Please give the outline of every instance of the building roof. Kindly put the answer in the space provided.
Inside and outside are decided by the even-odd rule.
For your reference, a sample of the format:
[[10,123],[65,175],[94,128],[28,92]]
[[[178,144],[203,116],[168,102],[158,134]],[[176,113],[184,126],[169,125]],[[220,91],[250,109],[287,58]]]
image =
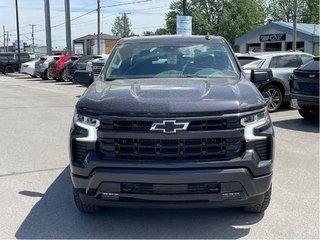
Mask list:
[[[235,44],[238,45],[257,35],[263,34],[266,31],[270,29],[275,29],[282,32],[289,34],[293,34],[293,23],[285,22],[270,22],[265,25],[248,33],[243,35],[240,37],[235,39]],[[319,32],[319,24],[313,24],[297,23],[297,37],[307,40],[311,42],[318,42],[320,41]]]
[[[97,35],[95,34],[90,34],[86,35],[82,37],[72,40],[76,42],[87,40],[97,39]],[[119,37],[107,34],[100,34],[100,38],[103,40],[116,40],[120,39]]]

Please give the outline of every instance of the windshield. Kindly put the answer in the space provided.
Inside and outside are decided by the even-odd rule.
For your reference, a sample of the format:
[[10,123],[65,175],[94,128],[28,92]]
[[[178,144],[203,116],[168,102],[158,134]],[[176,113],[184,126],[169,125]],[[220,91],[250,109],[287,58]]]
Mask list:
[[141,43],[123,44],[117,46],[106,71],[106,80],[144,78],[179,78],[183,77],[206,78],[226,77],[239,78],[239,73],[235,64],[227,47],[220,43],[210,43],[206,44],[200,43],[166,43],[162,44],[149,42],[145,43]]

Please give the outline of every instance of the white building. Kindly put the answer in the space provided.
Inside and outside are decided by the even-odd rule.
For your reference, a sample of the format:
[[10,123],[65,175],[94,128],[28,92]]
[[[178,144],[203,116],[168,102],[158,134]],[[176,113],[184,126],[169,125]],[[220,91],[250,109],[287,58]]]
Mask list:
[[[292,50],[293,34],[293,23],[281,22],[270,22],[265,25],[236,39],[235,42],[236,45],[240,46],[240,53],[246,53],[250,51],[256,52],[265,51],[283,51]],[[297,36],[296,40],[297,44],[297,50],[303,51],[309,53],[316,55],[319,55],[319,24],[311,24],[297,23]]]

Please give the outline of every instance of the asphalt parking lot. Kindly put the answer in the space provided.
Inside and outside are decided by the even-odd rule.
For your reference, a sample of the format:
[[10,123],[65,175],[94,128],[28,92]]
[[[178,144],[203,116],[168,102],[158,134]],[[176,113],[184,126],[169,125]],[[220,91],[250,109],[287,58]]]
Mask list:
[[296,110],[286,109],[271,115],[274,123],[276,135],[276,156],[274,169],[272,202],[264,215],[247,214],[238,209],[197,209],[179,210],[135,209],[109,209],[97,215],[83,215],[74,206],[69,175],[68,134],[75,103],[86,88],[69,83],[59,83],[50,80],[46,81],[22,75],[0,76],[0,193],[1,197],[0,216],[0,238],[151,238],[209,238],[292,239],[319,239],[319,123],[303,120]]

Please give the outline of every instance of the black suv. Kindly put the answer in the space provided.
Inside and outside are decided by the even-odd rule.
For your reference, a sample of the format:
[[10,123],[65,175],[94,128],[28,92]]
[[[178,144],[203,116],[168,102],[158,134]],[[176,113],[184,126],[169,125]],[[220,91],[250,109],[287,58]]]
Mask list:
[[168,207],[176,208],[199,207],[241,207],[250,212],[262,212],[268,207],[271,195],[271,184],[273,160],[273,146],[274,138],[273,127],[262,96],[255,86],[245,78],[241,67],[228,43],[223,37],[203,36],[160,36],[123,39],[117,43],[97,80],[92,83],[78,101],[70,134],[70,142],[71,174],[75,204],[81,212],[95,212],[100,210],[102,206],[113,207]]
[[319,57],[314,57],[314,60],[302,66],[295,70],[293,74],[290,78],[291,106],[299,111],[300,115],[306,119],[317,120],[319,119]]
[[[5,74],[6,73],[12,73],[20,70],[20,67],[18,61],[18,54],[13,52],[7,52],[3,53],[0,53],[0,68],[2,68]],[[20,53],[20,64],[31,60],[30,55],[27,53]]]

